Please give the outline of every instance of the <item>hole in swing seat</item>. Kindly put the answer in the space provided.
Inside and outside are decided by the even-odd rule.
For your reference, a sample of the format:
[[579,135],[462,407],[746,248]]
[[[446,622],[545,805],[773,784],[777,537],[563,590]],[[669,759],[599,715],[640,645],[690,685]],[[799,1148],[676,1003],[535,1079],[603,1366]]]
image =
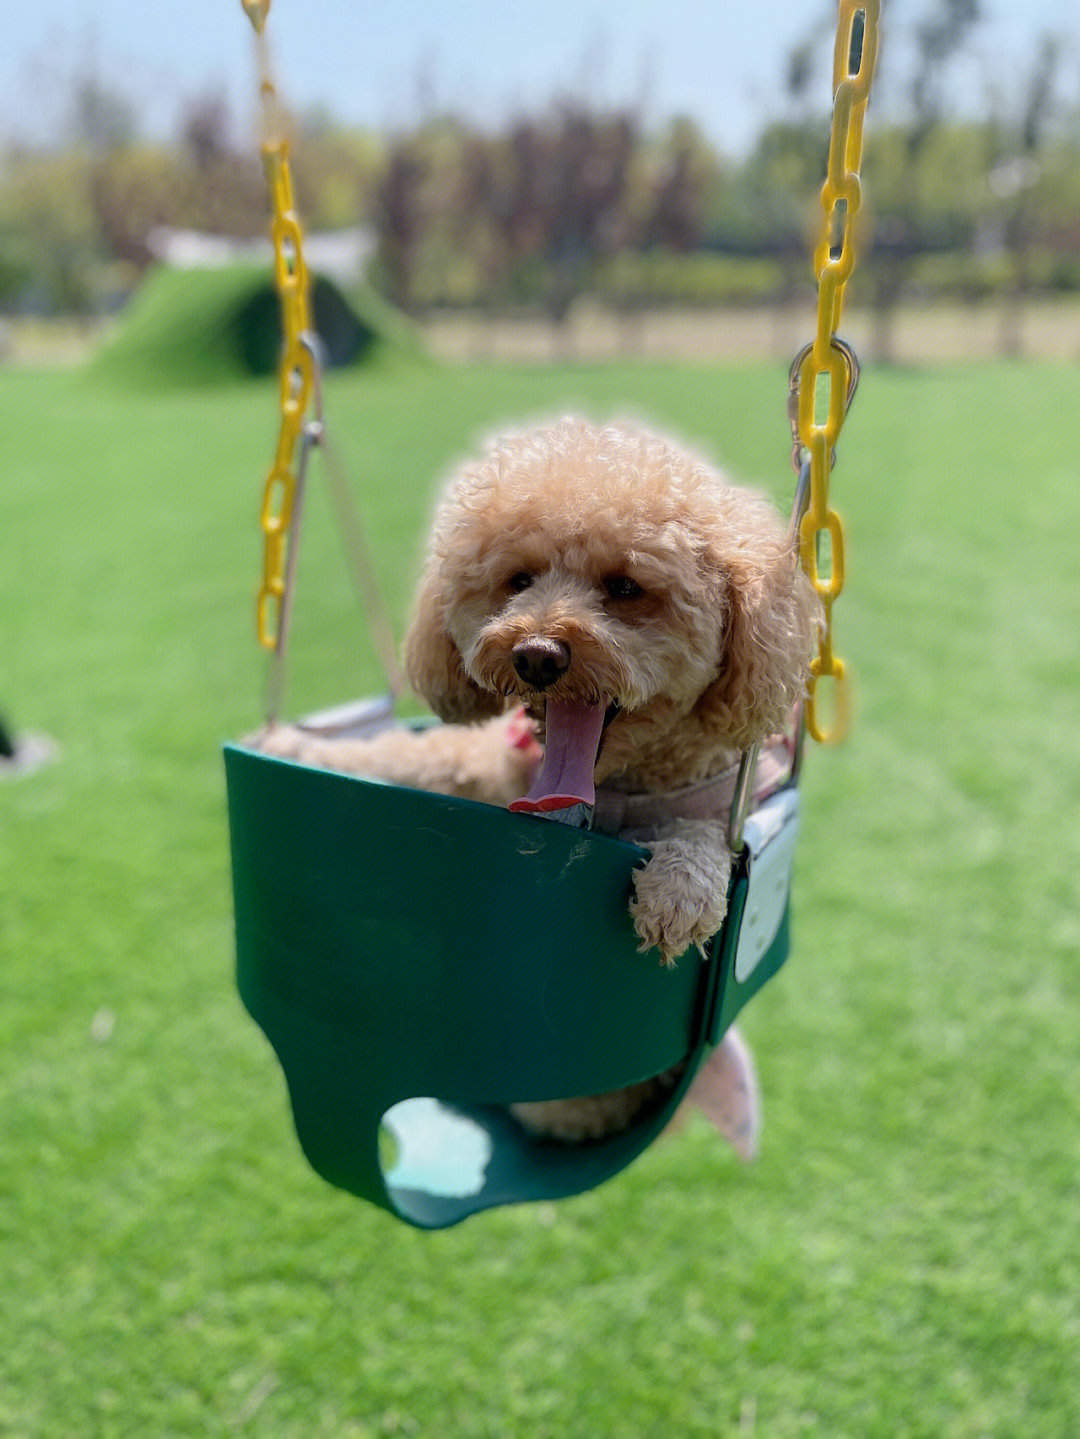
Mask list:
[[398,1102],[383,1115],[379,1137],[379,1163],[388,1189],[417,1191],[440,1198],[467,1198],[482,1193],[493,1150],[492,1135],[479,1121],[431,1097],[415,1097]]
[[643,1106],[627,1126],[602,1137],[571,1142],[532,1132],[502,1104],[456,1104],[429,1097],[415,1097],[397,1103],[384,1113],[379,1130],[378,1161],[388,1196],[398,1215],[423,1227],[443,1227],[494,1205],[561,1198],[595,1187],[621,1170],[641,1152],[667,1123],[682,1097],[691,1073],[662,1090],[653,1101]]

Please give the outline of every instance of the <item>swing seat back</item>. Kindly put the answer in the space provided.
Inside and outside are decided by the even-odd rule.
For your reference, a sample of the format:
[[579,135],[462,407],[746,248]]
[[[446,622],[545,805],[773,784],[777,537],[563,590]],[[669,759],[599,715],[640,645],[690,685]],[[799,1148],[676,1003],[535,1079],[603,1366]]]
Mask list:
[[[783,877],[766,886],[764,921],[747,926],[754,942],[739,955],[740,924],[747,902],[752,850],[745,849],[732,879],[728,920],[703,962],[689,954],[673,969],[662,968],[655,953],[640,954],[627,908],[634,868],[647,858],[642,849],[615,839],[488,806],[317,769],[230,745],[225,750],[235,898],[238,982],[243,1001],[274,1047],[286,1077],[299,1140],[312,1166],[327,1180],[421,1228],[444,1227],[492,1205],[566,1196],[596,1186],[630,1163],[668,1122],[702,1060],[746,1001],[780,967],[788,952],[787,887]],[[686,1061],[682,1079],[661,1104],[618,1134],[579,1146],[541,1139],[525,1131],[507,1111],[511,1103],[607,1092],[657,1075]],[[780,850],[793,838],[796,790],[787,790]]]

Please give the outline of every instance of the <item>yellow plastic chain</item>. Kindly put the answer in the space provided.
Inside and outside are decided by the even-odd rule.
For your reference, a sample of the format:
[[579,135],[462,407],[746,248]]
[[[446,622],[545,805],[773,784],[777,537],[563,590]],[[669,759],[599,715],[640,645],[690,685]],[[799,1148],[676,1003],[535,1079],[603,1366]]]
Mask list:
[[[861,202],[860,171],[864,120],[878,47],[880,0],[839,0],[834,69],[834,101],[827,174],[820,197],[826,219],[813,261],[819,285],[816,338],[796,358],[792,366],[791,397],[795,465],[798,471],[806,456],[809,466],[809,501],[799,532],[801,561],[821,599],[824,610],[824,623],[812,669],[806,713],[807,730],[818,742],[833,743],[844,737],[850,722],[850,695],[846,666],[833,650],[832,607],[844,584],[844,534],[839,516],[829,505],[828,487],[836,445],[859,374],[853,350],[835,334],[842,315],[845,287],[855,265],[854,221]],[[835,684],[832,724],[822,722],[819,682],[831,678]],[[819,400],[818,385],[823,379],[828,401]],[[822,555],[829,556],[825,574],[821,568]],[[819,402],[825,410],[823,422],[818,421]]]
[[266,480],[260,518],[264,539],[263,575],[257,601],[257,627],[260,645],[272,650],[278,646],[286,584],[286,554],[297,480],[297,451],[306,420],[315,380],[315,359],[311,344],[310,280],[302,249],[302,230],[295,207],[289,161],[289,143],[281,132],[276,93],[261,38],[270,7],[270,0],[240,0],[260,39],[261,93],[264,111],[264,139],[260,149],[273,209],[271,230],[275,260],[275,283],[280,301],[284,342],[279,371],[281,425],[274,459]]

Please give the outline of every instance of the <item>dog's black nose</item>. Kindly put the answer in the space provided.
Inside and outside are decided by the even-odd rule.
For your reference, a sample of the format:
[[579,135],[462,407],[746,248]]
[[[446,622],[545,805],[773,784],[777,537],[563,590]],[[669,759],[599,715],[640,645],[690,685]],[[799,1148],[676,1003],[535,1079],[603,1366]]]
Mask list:
[[536,689],[545,689],[565,674],[571,664],[571,650],[563,641],[541,636],[531,636],[519,641],[513,648],[511,654],[513,666],[518,676],[527,684]]

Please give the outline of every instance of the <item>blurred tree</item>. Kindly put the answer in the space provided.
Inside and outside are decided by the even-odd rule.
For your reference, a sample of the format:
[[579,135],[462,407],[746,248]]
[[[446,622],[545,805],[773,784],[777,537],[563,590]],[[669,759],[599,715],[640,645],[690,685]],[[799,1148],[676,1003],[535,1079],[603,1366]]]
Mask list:
[[378,183],[384,162],[384,145],[381,139],[365,131],[345,128],[325,109],[307,111],[297,120],[294,139],[294,177],[300,209],[312,228],[326,230],[350,228],[372,220]]
[[29,259],[18,257],[19,237],[9,231],[0,237],[0,315],[13,309],[16,301],[26,291],[33,273]]
[[69,137],[77,146],[84,147],[96,155],[111,152],[133,143],[139,132],[139,120],[135,105],[126,94],[106,83],[98,73],[92,54],[83,60],[71,80],[71,95],[67,110],[66,130]]
[[630,163],[639,135],[639,118],[627,109],[607,115],[592,111],[583,101],[564,102],[546,138],[551,162],[535,197],[542,226],[542,243],[550,265],[550,277],[543,296],[547,314],[557,325],[565,322],[574,299],[585,291],[599,264],[630,241],[627,201]]
[[67,143],[61,152],[27,150],[6,156],[5,182],[0,200],[0,230],[3,234],[4,268],[7,278],[3,300],[7,307],[28,306],[88,320],[95,306],[99,274],[109,249],[95,214],[92,191],[94,169],[137,138],[139,126],[138,110],[125,91],[103,80],[92,49],[71,68],[64,68],[60,82],[66,91],[58,107]]
[[648,208],[635,227],[640,244],[645,248],[657,247],[683,254],[699,248],[704,238],[706,198],[717,162],[699,127],[689,117],[677,117],[667,129],[657,155],[658,165],[646,201]]
[[895,359],[894,323],[897,305],[904,294],[921,247],[923,162],[930,142],[951,112],[949,89],[953,63],[981,18],[980,0],[938,0],[933,9],[914,29],[914,67],[906,85],[906,122],[892,134],[899,139],[900,157],[887,185],[876,171],[873,191],[874,259],[870,280],[875,323],[872,347],[877,360],[888,361]]
[[761,168],[760,185],[768,198],[765,207],[782,265],[783,281],[776,297],[777,324],[787,325],[792,304],[803,294],[812,293],[813,272],[810,258],[821,224],[818,197],[827,169],[830,125],[828,110],[820,103],[832,78],[820,72],[827,53],[821,43],[821,35],[832,28],[832,15],[815,17],[809,31],[794,43],[786,58],[782,90],[786,124],[772,126],[759,147]]
[[230,139],[230,113],[227,97],[221,89],[208,89],[187,103],[181,127],[182,143],[198,171],[205,174],[229,156],[232,150]]
[[93,270],[102,253],[102,243],[90,199],[88,159],[85,152],[71,151],[59,154],[23,154],[10,168],[0,207],[0,227],[6,235],[7,262],[23,283],[7,297],[9,305],[87,319],[93,309]]
[[[269,212],[264,179],[258,158],[247,145],[237,149],[233,139],[233,127],[227,95],[220,87],[212,87],[191,98],[183,108],[180,130],[180,151],[171,181],[175,197],[166,223],[232,237],[245,238],[264,233]],[[173,218],[182,204],[188,218]]]
[[395,302],[412,311],[439,300],[478,300],[481,296],[539,303],[557,325],[565,320],[574,298],[586,289],[604,260],[633,239],[635,223],[630,202],[632,163],[639,147],[638,120],[631,112],[595,113],[582,103],[567,101],[547,116],[519,120],[504,134],[483,133],[450,116],[428,121],[414,133],[393,138],[378,192],[379,260],[386,288]]
[[157,225],[198,230],[234,237],[250,237],[264,231],[268,211],[263,178],[255,155],[233,147],[229,106],[223,91],[210,88],[187,102],[182,110],[177,145],[125,144],[98,155],[90,166],[89,191],[95,218],[108,254],[130,266],[137,277],[152,260],[151,235]]
[[1022,77],[1020,108],[1015,123],[998,126],[1002,141],[989,176],[991,191],[1001,208],[1001,232],[1003,247],[1009,259],[1009,275],[1003,290],[999,339],[1001,354],[1017,358],[1023,351],[1023,316],[1032,285],[1032,257],[1036,231],[1036,217],[1032,203],[1041,174],[1043,145],[1056,109],[1055,86],[1063,50],[1062,39],[1049,33],[1043,36],[1035,56]]
[[586,101],[564,99],[550,115],[516,122],[505,147],[495,143],[498,161],[489,191],[496,231],[503,249],[503,273],[520,296],[538,300],[553,323],[563,327],[575,298],[586,290],[601,264],[631,240],[634,228],[631,206],[631,165],[640,142],[640,120],[634,111],[595,112]]
[[139,145],[104,156],[90,169],[89,196],[105,249],[111,257],[131,267],[136,278],[153,258],[148,241],[154,226],[175,223],[178,169],[175,157],[159,146]]
[[384,289],[390,299],[407,313],[415,312],[416,270],[425,217],[422,206],[422,191],[426,175],[423,153],[416,137],[398,136],[391,141],[384,171],[377,188],[375,213],[379,236],[378,260]]

